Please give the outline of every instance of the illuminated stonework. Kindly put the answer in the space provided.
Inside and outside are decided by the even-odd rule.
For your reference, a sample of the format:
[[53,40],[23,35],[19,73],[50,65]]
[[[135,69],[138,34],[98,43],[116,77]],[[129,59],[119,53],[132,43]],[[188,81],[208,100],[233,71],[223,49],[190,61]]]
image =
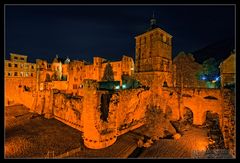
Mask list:
[[136,58],[135,59],[135,77],[139,80],[145,85],[151,86],[154,87],[160,87],[164,85],[165,82],[168,86],[173,86],[173,75],[175,72],[175,67],[172,63],[172,36],[165,31],[158,27],[154,27],[156,28],[152,28],[148,31],[135,37],[136,42],[135,51]]
[[26,55],[22,55],[13,53],[10,53],[10,60],[5,60],[5,75],[6,79],[8,77],[35,77],[36,75],[36,65],[35,63],[31,63],[27,62],[27,57]]
[[[220,127],[223,133],[226,147],[230,148],[234,154],[235,144],[234,143],[235,135],[228,134],[235,131],[231,117],[235,115],[234,108],[229,97],[228,91],[218,89],[196,88],[184,88],[182,89],[175,87],[176,68],[172,63],[172,37],[166,32],[159,28],[153,28],[145,33],[136,37],[136,52],[135,71],[132,57],[123,56],[121,61],[110,62],[103,58],[97,57],[93,57],[93,64],[89,64],[84,61],[77,61],[61,60],[57,55],[52,63],[39,59],[36,60],[35,78],[11,78],[5,75],[5,105],[12,105],[18,103],[23,104],[29,108],[31,112],[35,112],[48,118],[54,118],[74,128],[83,132],[83,140],[86,147],[94,149],[100,149],[110,146],[116,142],[118,136],[145,125],[150,125],[151,120],[156,121],[160,117],[166,120],[157,129],[152,127],[153,133],[149,135],[154,139],[163,138],[163,130],[167,130],[173,134],[177,134],[169,121],[177,121],[184,118],[187,109],[192,112],[193,124],[202,126],[206,119],[206,115],[208,111],[218,114],[220,121]],[[128,89],[124,89],[100,90],[99,81],[117,80],[122,86],[122,75],[126,75],[139,80],[142,85]],[[159,117],[155,117],[154,114],[148,112],[154,112],[161,113]],[[106,73],[112,74],[112,77],[105,77]],[[25,64],[27,57],[23,58],[24,62],[17,62]],[[10,61],[6,61],[6,67]],[[9,71],[11,69],[6,69],[5,72]],[[15,60],[10,62],[15,64]]]

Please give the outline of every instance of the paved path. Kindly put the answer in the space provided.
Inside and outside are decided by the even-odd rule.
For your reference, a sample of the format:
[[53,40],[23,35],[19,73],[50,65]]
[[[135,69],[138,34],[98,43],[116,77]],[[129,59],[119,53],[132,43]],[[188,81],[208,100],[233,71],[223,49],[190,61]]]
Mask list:
[[205,153],[208,142],[207,132],[205,129],[195,128],[191,128],[190,130],[186,131],[185,132],[183,136],[179,139],[178,140],[168,139],[162,139],[154,143],[154,145],[146,149],[139,157],[142,158],[191,158],[202,157]]

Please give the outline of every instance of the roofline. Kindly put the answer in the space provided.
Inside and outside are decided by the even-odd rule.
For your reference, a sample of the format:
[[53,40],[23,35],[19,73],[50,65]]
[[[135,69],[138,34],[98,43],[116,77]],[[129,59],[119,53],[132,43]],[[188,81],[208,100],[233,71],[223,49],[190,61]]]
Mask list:
[[167,33],[172,39],[173,36],[159,27],[157,27],[149,31],[147,31],[134,37],[136,40],[136,38],[141,36],[149,32],[151,32],[155,30],[160,30],[165,33]]

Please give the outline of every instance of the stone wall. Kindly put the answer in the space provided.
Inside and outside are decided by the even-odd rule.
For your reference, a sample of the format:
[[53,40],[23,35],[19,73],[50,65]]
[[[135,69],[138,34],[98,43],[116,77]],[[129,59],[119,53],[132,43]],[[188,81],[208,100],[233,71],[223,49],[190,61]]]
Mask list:
[[232,101],[231,99],[231,95],[234,93],[229,90],[225,89],[223,91],[223,97],[224,101],[223,102],[224,108],[223,113],[222,126],[221,128],[224,139],[224,141],[225,147],[229,149],[229,153],[235,158],[236,158],[236,114],[235,105]]
[[117,111],[116,115],[117,123],[118,135],[120,135],[134,129],[139,127],[144,124],[145,113],[148,105],[149,105],[150,97],[151,93],[149,90],[145,90],[142,88],[139,89],[123,90],[114,95],[110,107],[112,107],[113,103],[117,103]]
[[82,121],[83,103],[83,97],[79,96],[73,96],[63,93],[54,93],[53,96],[53,114],[55,118],[72,127],[80,130],[81,132],[83,127]]
[[5,97],[4,95],[5,101],[5,106],[16,104],[18,103],[23,104],[29,108],[31,108],[34,100],[33,93],[35,90],[35,84],[36,86],[35,78],[29,77],[22,78],[18,78],[12,77],[13,78],[7,77],[9,78],[5,78]]

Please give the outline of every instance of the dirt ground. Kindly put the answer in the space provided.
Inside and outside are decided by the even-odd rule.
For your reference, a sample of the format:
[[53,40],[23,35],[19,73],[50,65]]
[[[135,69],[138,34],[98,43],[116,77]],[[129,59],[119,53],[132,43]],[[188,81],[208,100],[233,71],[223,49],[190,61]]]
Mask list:
[[10,106],[5,108],[5,132],[4,136],[5,140],[4,144],[5,150],[5,158],[41,158],[48,157],[49,154],[54,155],[58,155],[63,153],[69,150],[77,148],[82,146],[82,134],[81,132],[66,125],[54,119],[46,119],[42,116],[35,115],[29,112],[27,108],[21,105],[16,106]]

